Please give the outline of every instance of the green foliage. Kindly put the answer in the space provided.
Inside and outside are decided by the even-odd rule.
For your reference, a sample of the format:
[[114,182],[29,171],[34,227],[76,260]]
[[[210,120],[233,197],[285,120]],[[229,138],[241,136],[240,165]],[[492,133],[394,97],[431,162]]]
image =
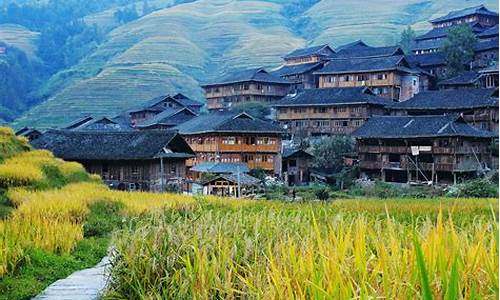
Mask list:
[[108,239],[97,239],[93,238],[80,241],[71,255],[55,255],[42,250],[32,250],[27,253],[27,258],[15,273],[3,276],[0,280],[0,300],[23,299],[30,299],[39,293],[50,284],[57,280],[68,276],[75,271],[93,266],[106,254],[108,243]]
[[264,180],[266,176],[267,175],[265,170],[261,168],[257,168],[250,170],[249,175],[259,179],[262,180]]
[[123,223],[123,217],[120,212],[124,206],[123,203],[118,202],[106,201],[98,201],[90,206],[90,213],[88,216],[84,225],[84,237],[104,237],[110,234],[114,230],[121,227]]
[[329,193],[327,188],[323,187],[323,188],[316,190],[315,194],[318,200],[325,201],[329,199]]
[[213,173],[208,172],[206,173],[202,173],[200,177],[200,181],[202,182],[206,182],[211,180],[217,177],[217,175]]
[[415,31],[410,27],[412,26],[408,26],[401,34],[401,38],[399,44],[405,53],[411,53],[411,46],[416,36]]
[[130,7],[125,7],[124,9],[120,9],[115,12],[113,16],[118,23],[123,24],[130,22],[139,18],[135,5],[134,5]]
[[245,102],[236,104],[232,108],[233,111],[242,112],[246,112],[256,118],[263,119],[270,115],[270,108],[269,104],[259,102],[251,101],[249,102]]
[[360,196],[372,198],[378,198],[383,199],[396,197],[405,198],[427,198],[438,197],[443,195],[443,191],[441,189],[430,186],[413,186],[387,183],[379,181],[375,181],[374,183],[363,187],[359,186],[354,186],[349,190],[349,194],[356,196]]
[[322,139],[320,143],[314,146],[313,151],[314,158],[313,163],[314,167],[329,168],[335,168],[342,169],[343,163],[343,157],[353,153],[355,144],[353,139],[348,136],[334,136],[328,137]]
[[473,60],[475,47],[477,43],[477,39],[471,28],[468,24],[464,24],[455,26],[450,29],[441,49],[446,56],[447,64],[448,76],[453,76],[465,71],[465,65],[469,64]]
[[497,182],[492,183],[485,178],[477,178],[479,179],[470,180],[451,188],[447,194],[448,196],[455,197],[473,197],[480,198],[489,197],[493,197],[498,198],[498,187]]
[[413,238],[416,255],[417,264],[421,281],[422,295],[424,300],[431,300],[433,299],[432,292],[429,282],[429,278],[428,273],[426,269],[424,257],[420,243],[418,239],[414,233],[414,240]]

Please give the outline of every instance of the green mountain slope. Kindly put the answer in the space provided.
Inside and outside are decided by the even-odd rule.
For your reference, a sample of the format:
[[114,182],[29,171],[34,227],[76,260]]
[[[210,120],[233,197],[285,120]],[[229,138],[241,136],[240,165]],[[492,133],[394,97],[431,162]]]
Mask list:
[[[182,92],[192,97],[204,100],[198,83],[210,81],[237,69],[261,66],[274,66],[280,63],[282,56],[293,49],[309,44],[328,43],[334,46],[360,38],[374,45],[393,44],[399,39],[399,34],[408,24],[416,24],[415,29],[424,30],[429,27],[426,21],[431,17],[444,14],[449,10],[483,3],[491,9],[498,10],[498,3],[493,1],[459,0],[430,1],[426,0],[379,0],[375,1],[361,0],[342,1],[322,0],[290,16],[290,7],[303,2],[295,0],[200,0],[194,2],[161,9],[130,23],[118,27],[107,34],[106,39],[95,52],[70,69],[58,73],[45,84],[43,94],[50,95],[48,100],[32,109],[13,124],[17,126],[34,125],[41,127],[57,126],[85,114],[111,114],[162,94]],[[102,26],[109,24],[110,11],[85,18]],[[168,1],[157,1],[166,6]]]

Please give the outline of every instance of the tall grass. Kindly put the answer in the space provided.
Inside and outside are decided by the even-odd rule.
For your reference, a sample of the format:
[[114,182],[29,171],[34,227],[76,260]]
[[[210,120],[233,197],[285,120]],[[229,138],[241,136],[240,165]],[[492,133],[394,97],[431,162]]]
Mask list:
[[399,299],[470,299],[474,293],[487,299],[498,298],[498,222],[491,213],[491,208],[497,205],[495,200],[477,200],[467,199],[435,201],[427,200],[399,201],[392,199],[387,202],[346,200],[332,205],[322,205],[240,202],[211,199],[187,205],[179,209],[167,209],[164,213],[156,215],[137,228],[118,233],[115,238],[117,252],[112,276],[114,284],[106,297],[112,299],[328,299],[374,298]]

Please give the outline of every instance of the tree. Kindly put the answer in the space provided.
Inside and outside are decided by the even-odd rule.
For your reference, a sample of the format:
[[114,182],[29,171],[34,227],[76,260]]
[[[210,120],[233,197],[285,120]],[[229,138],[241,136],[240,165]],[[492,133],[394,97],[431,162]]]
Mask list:
[[447,64],[448,76],[454,76],[464,71],[467,64],[471,63],[474,57],[474,51],[477,44],[477,39],[470,26],[466,24],[455,26],[450,29],[441,49],[446,56]]
[[329,168],[337,168],[341,169],[343,165],[343,156],[354,153],[354,143],[353,139],[347,136],[333,136],[322,139],[320,143],[315,145],[313,149],[313,156],[314,154],[313,165],[314,167]]
[[245,112],[251,115],[256,118],[263,119],[270,115],[271,111],[270,106],[267,104],[255,101],[251,101],[249,102],[245,102],[239,103],[235,105],[232,107],[232,111],[239,112]]
[[400,46],[406,54],[411,53],[411,46],[416,36],[415,31],[410,27],[412,26],[408,26],[401,34],[401,38],[399,44]]

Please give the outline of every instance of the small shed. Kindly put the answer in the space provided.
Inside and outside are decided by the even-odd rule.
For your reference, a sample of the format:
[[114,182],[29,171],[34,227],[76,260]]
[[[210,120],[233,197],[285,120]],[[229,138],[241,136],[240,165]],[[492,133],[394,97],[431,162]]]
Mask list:
[[284,148],[282,156],[282,178],[288,186],[303,185],[309,183],[310,179],[309,167],[311,162],[314,156],[302,149]]
[[239,190],[241,190],[241,196],[247,196],[254,193],[258,189],[262,182],[258,179],[249,175],[244,173],[238,174],[222,174],[212,179],[210,179],[202,183],[204,195],[212,195],[232,197],[239,197]]

